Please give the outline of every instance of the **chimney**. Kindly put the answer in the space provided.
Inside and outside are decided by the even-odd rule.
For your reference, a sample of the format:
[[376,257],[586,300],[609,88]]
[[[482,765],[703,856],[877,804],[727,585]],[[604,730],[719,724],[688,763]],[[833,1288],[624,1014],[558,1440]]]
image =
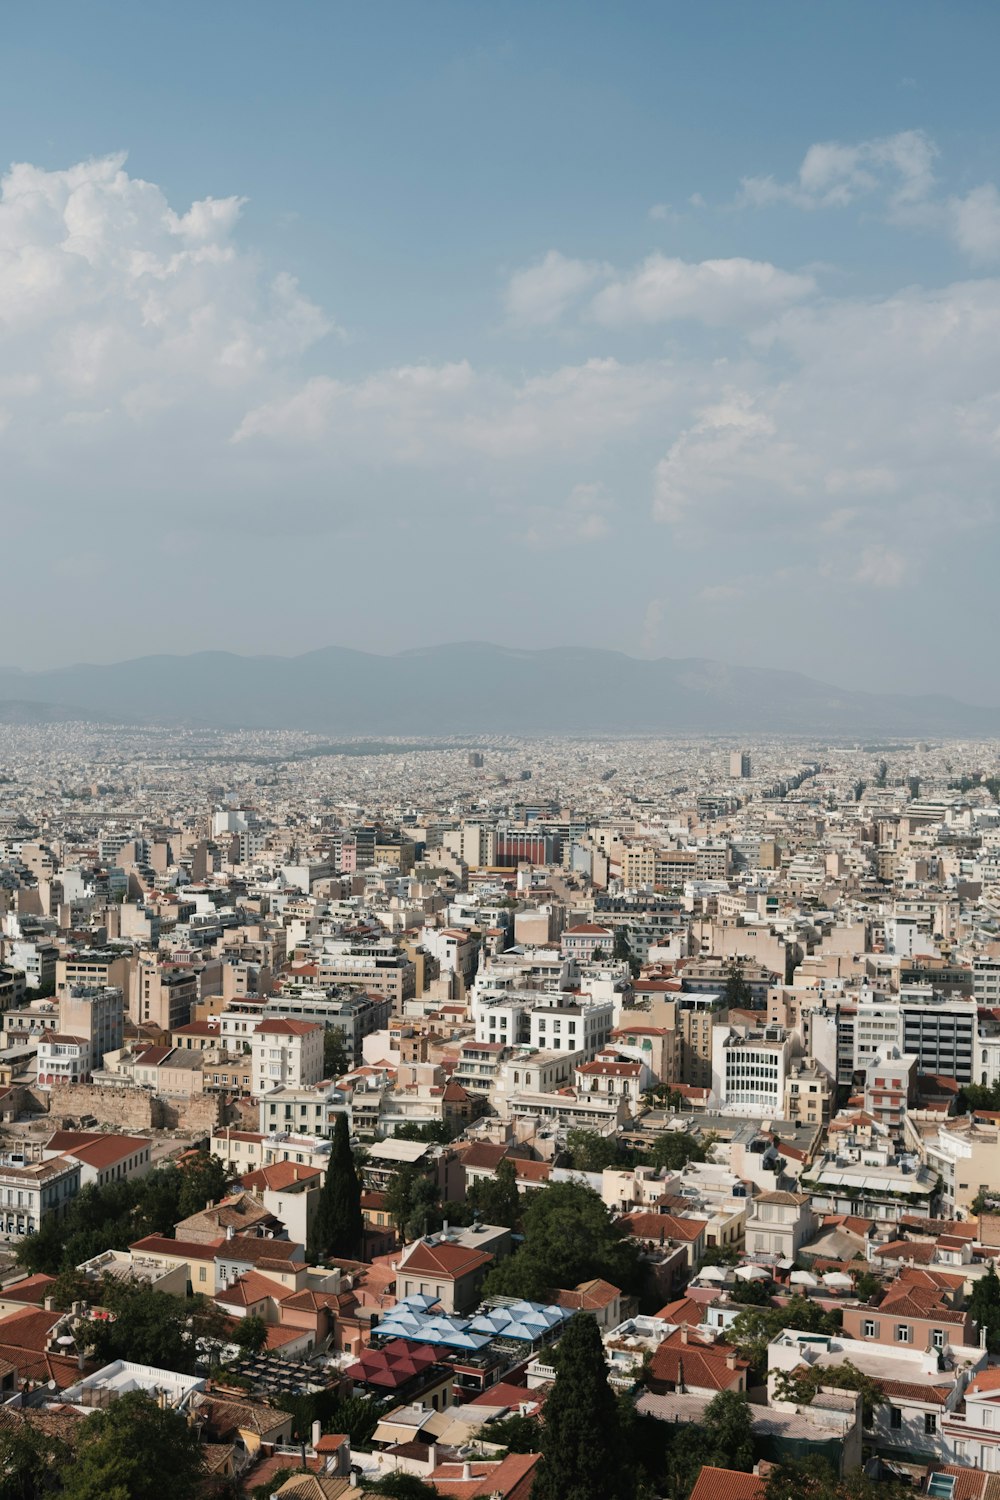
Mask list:
[[322,1434],[322,1423],[318,1420],[314,1420],[311,1429],[311,1447],[315,1450]]
[[681,1328],[681,1342],[683,1345],[687,1345],[689,1341],[689,1331],[688,1327],[685,1323]]
[[730,1350],[725,1357],[726,1366],[729,1371],[734,1371],[736,1367],[736,1350]]
[[437,1443],[431,1443],[428,1447],[428,1454],[429,1474],[432,1474],[437,1467],[438,1461]]
[[473,1478],[471,1463],[466,1460],[463,1464],[462,1478],[463,1482],[470,1482]]

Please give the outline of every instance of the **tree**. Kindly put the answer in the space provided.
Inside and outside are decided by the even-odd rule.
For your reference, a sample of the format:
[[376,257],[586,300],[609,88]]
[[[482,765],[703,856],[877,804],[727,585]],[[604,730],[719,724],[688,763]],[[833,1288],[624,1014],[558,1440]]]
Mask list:
[[730,1293],[732,1300],[744,1305],[755,1305],[763,1307],[771,1307],[774,1285],[770,1280],[748,1279],[750,1280],[737,1280]]
[[760,1374],[766,1369],[767,1346],[777,1334],[788,1328],[810,1333],[835,1333],[840,1329],[841,1317],[838,1312],[826,1313],[819,1304],[801,1296],[795,1296],[782,1306],[774,1307],[747,1306],[734,1320],[731,1330],[732,1341],[742,1357],[748,1359],[756,1374]]
[[85,1274],[74,1268],[60,1272],[48,1293],[54,1300],[55,1306],[61,1310],[70,1308],[74,1302],[82,1301],[89,1302],[94,1293],[94,1285]]
[[988,1345],[992,1352],[1000,1348],[1000,1279],[991,1260],[986,1275],[975,1282],[967,1305],[967,1310],[980,1329],[986,1329]]
[[241,1319],[233,1334],[233,1340],[247,1355],[257,1355],[267,1344],[268,1336],[267,1325],[261,1317],[255,1314],[251,1314]]
[[427,1483],[414,1474],[399,1470],[376,1481],[366,1483],[366,1489],[368,1493],[393,1497],[393,1500],[426,1500],[439,1500],[439,1491],[431,1484]]
[[233,1169],[216,1155],[203,1151],[181,1167],[182,1178],[178,1204],[178,1217],[184,1219],[202,1211],[207,1205],[216,1203],[225,1197],[234,1177]]
[[341,1030],[335,1026],[327,1026],[324,1034],[323,1069],[325,1078],[330,1079],[340,1078],[352,1069],[352,1060],[348,1056]]
[[619,1163],[621,1156],[616,1138],[602,1135],[598,1131],[583,1129],[572,1129],[567,1133],[566,1145],[570,1155],[572,1167],[578,1171],[591,1172],[600,1172]]
[[363,1245],[363,1219],[361,1207],[361,1186],[351,1149],[346,1112],[337,1114],[330,1157],[312,1229],[312,1248],[314,1256],[320,1258],[328,1256],[354,1259],[360,1255]]
[[735,1391],[720,1391],[709,1403],[705,1410],[703,1429],[706,1440],[711,1444],[712,1458],[706,1461],[718,1467],[750,1472],[754,1465],[753,1427],[749,1401],[744,1393]]
[[591,1500],[598,1495],[610,1500],[624,1500],[631,1487],[621,1440],[621,1430],[616,1400],[608,1382],[603,1345],[596,1321],[587,1314],[577,1313],[567,1324],[555,1354],[556,1379],[546,1401],[542,1443],[543,1458],[532,1488],[533,1500]]
[[69,1462],[70,1454],[65,1444],[25,1422],[21,1425],[0,1428],[0,1500],[40,1500],[59,1491],[61,1469]]
[[366,1489],[369,1493],[393,1497],[393,1500],[426,1500],[439,1500],[439,1490],[413,1474],[400,1470],[366,1484]]
[[197,1331],[191,1319],[193,1304],[133,1282],[115,1282],[108,1279],[102,1291],[102,1299],[114,1314],[114,1319],[91,1324],[87,1329],[95,1356],[101,1364],[124,1359],[185,1374],[193,1373],[197,1359]]
[[749,985],[744,977],[742,965],[734,959],[729,966],[724,992],[724,1000],[727,1008],[747,1008],[753,1006],[753,996]]
[[817,1456],[785,1462],[774,1467],[768,1476],[764,1500],[901,1500],[912,1499],[913,1491],[899,1482],[880,1477],[876,1480],[869,1479],[860,1468],[840,1478],[826,1460]]
[[484,1223],[514,1228],[519,1221],[521,1213],[521,1197],[517,1185],[516,1170],[512,1161],[506,1159],[501,1161],[494,1176],[476,1181],[467,1192],[466,1202]]
[[708,1152],[708,1145],[683,1131],[672,1130],[664,1133],[655,1139],[645,1157],[645,1164],[652,1166],[657,1170],[679,1171],[690,1161],[699,1162],[706,1160]]
[[94,1412],[82,1422],[76,1461],[63,1472],[63,1500],[162,1500],[167,1475],[171,1500],[195,1500],[203,1480],[201,1443],[197,1432],[182,1415],[168,1408],[162,1410],[155,1400],[140,1390],[123,1395],[106,1409]]
[[629,1292],[640,1282],[639,1248],[626,1237],[625,1227],[612,1219],[600,1197],[589,1188],[575,1182],[559,1182],[529,1194],[522,1215],[523,1246],[492,1270],[483,1288],[486,1295],[507,1295],[545,1301],[555,1288],[573,1288],[584,1280],[600,1277]]
[[504,1419],[487,1424],[479,1433],[488,1442],[503,1446],[510,1453],[526,1453],[539,1452],[541,1448],[541,1424],[535,1416],[512,1415]]
[[855,1295],[863,1302],[870,1303],[874,1297],[878,1295],[882,1288],[883,1282],[881,1278],[872,1272],[864,1271],[857,1276],[854,1285]]
[[779,1372],[776,1382],[776,1391],[780,1399],[803,1405],[811,1404],[821,1387],[826,1387],[859,1392],[862,1397],[862,1418],[864,1427],[872,1427],[876,1407],[886,1399],[878,1382],[848,1361],[834,1366],[816,1366],[795,1372]]

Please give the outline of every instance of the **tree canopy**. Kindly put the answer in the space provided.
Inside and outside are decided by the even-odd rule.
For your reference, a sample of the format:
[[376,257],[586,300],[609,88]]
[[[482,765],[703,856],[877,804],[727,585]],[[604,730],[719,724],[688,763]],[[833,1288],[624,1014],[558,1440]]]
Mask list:
[[637,1287],[640,1277],[638,1248],[626,1237],[624,1228],[613,1220],[600,1197],[589,1188],[574,1182],[559,1182],[526,1195],[522,1216],[523,1246],[491,1271],[484,1288],[485,1295],[509,1295],[544,1301],[555,1288],[572,1288],[585,1280],[600,1277],[627,1291]]
[[988,1348],[995,1353],[1000,1347],[1000,1279],[997,1275],[994,1265],[990,1262],[986,1275],[975,1282],[967,1304],[967,1310],[980,1329],[986,1328]]
[[513,1228],[518,1224],[521,1214],[521,1195],[518,1189],[515,1167],[509,1159],[500,1162],[494,1176],[476,1181],[467,1191],[466,1204],[485,1223]]
[[225,1339],[225,1319],[215,1305],[202,1297],[181,1299],[133,1282],[107,1279],[102,1286],[101,1300],[114,1314],[114,1319],[87,1325],[87,1334],[95,1356],[102,1364],[121,1359],[187,1374],[193,1373],[198,1359],[199,1339]]
[[161,1500],[167,1488],[172,1500],[194,1500],[203,1479],[201,1444],[197,1433],[178,1412],[160,1408],[155,1400],[141,1391],[128,1392],[104,1410],[96,1411],[83,1421],[75,1463],[68,1467],[62,1475],[64,1500]]
[[591,1500],[598,1495],[610,1500],[623,1500],[632,1492],[631,1475],[622,1441],[617,1403],[608,1381],[603,1345],[596,1320],[580,1312],[568,1322],[555,1352],[556,1379],[546,1401],[541,1443],[543,1458],[532,1488],[533,1500]]
[[331,1152],[312,1229],[312,1252],[319,1257],[330,1256],[354,1259],[360,1255],[363,1247],[363,1217],[361,1207],[361,1186],[351,1148],[346,1112],[337,1115]]
[[840,1329],[841,1317],[838,1312],[825,1312],[819,1304],[801,1296],[795,1296],[782,1306],[746,1306],[733,1322],[730,1336],[741,1356],[749,1360],[755,1372],[760,1373],[766,1368],[767,1346],[775,1336],[787,1328],[813,1333],[835,1333]]

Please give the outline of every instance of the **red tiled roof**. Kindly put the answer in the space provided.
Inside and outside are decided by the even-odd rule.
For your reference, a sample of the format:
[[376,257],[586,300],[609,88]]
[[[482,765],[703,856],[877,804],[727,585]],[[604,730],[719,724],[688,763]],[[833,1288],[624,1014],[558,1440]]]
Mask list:
[[171,1255],[190,1260],[214,1260],[219,1246],[226,1242],[221,1238],[204,1243],[183,1241],[156,1234],[143,1237],[130,1245],[131,1250],[150,1253]]
[[418,1344],[402,1339],[394,1339],[382,1349],[365,1348],[358,1361],[348,1366],[344,1373],[352,1380],[394,1390],[431,1368],[439,1360],[439,1351],[426,1344]]
[[424,1240],[417,1240],[412,1247],[407,1246],[397,1263],[397,1271],[401,1273],[421,1272],[445,1278],[459,1278],[492,1262],[494,1257],[488,1252],[481,1251],[458,1244],[443,1242],[434,1243]]
[[429,1476],[430,1482],[440,1495],[453,1497],[457,1500],[476,1500],[480,1497],[497,1496],[502,1500],[526,1500],[531,1492],[535,1469],[540,1461],[540,1454],[508,1454],[501,1461],[475,1460],[469,1464],[472,1477],[464,1480],[465,1464],[461,1463],[441,1464]]
[[765,1480],[757,1475],[708,1465],[703,1465],[688,1500],[763,1500],[766,1488]]

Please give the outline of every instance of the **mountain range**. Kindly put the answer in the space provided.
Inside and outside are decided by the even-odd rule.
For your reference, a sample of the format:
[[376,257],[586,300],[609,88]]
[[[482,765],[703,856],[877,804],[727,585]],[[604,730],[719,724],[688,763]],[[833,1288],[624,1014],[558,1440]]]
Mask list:
[[0,722],[20,723],[86,719],[103,722],[229,728],[287,728],[341,735],[624,734],[773,733],[854,737],[873,734],[987,737],[1000,733],[1000,709],[973,707],[943,695],[874,694],[842,689],[795,672],[731,665],[700,658],[639,659],[614,651],[582,647],[524,650],[474,642],[420,648],[385,656],[332,646],[292,657],[244,656],[222,652],[147,656],[107,665],[79,665],[43,671],[0,668]]

